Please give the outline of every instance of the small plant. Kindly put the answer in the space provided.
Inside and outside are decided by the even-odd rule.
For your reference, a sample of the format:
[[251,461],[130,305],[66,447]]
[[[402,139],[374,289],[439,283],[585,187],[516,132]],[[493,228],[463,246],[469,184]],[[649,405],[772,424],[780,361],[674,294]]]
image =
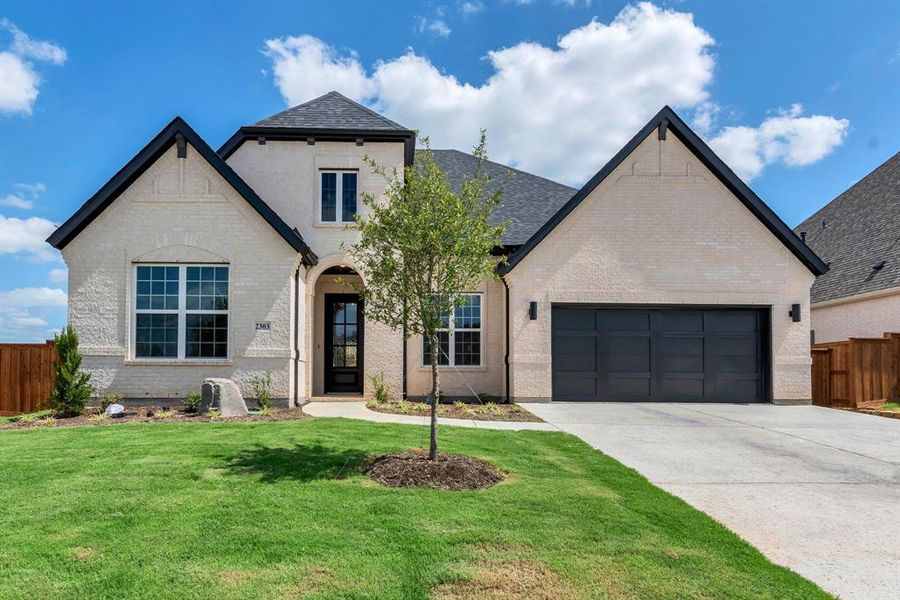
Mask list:
[[173,418],[175,413],[171,409],[165,408],[157,412],[155,416],[159,419],[166,420]]
[[271,394],[270,389],[272,385],[273,376],[271,370],[266,370],[264,374],[256,376],[250,379],[249,384],[253,394],[260,408],[264,410],[271,407]]
[[511,412],[516,413],[524,413],[525,411],[522,407],[517,404],[513,404],[511,407]]
[[14,422],[30,424],[28,423],[34,423],[37,419],[36,415],[32,413],[27,413],[29,414],[24,414],[16,418]]
[[43,418],[36,421],[37,425],[42,426],[52,426],[56,424],[56,419],[52,416],[47,416]]
[[101,422],[109,420],[111,418],[104,412],[102,411],[90,416],[90,420],[96,422]]
[[453,406],[456,410],[461,411],[465,411],[467,407],[465,402],[460,401],[454,401]]
[[119,394],[111,393],[104,396],[100,401],[100,410],[105,411],[110,405],[115,404],[120,404],[122,398]]
[[220,418],[221,414],[221,412],[217,409],[209,409],[208,413],[210,420],[216,420]]
[[268,406],[261,409],[261,416],[265,417],[269,417],[272,415],[272,411],[270,407],[269,408]]
[[82,355],[78,350],[78,337],[72,325],[68,325],[60,333],[55,336],[55,346],[57,350],[59,360],[55,364],[56,372],[53,387],[50,394],[51,405],[57,414],[64,417],[79,416],[93,393],[94,389],[90,382],[90,375],[80,370]]
[[484,405],[485,411],[488,414],[498,414],[501,412],[499,406],[494,402],[489,402]]
[[490,403],[496,404],[500,402],[500,398],[494,395],[487,393],[479,393],[477,396],[479,402],[483,404],[492,404]]
[[371,376],[370,380],[373,392],[373,398],[376,403],[383,404],[391,402],[392,398],[391,392],[386,383],[384,373],[380,372]]
[[188,392],[182,403],[183,408],[186,413],[193,414],[197,413],[199,411],[202,401],[202,397],[199,392],[191,391],[193,392]]

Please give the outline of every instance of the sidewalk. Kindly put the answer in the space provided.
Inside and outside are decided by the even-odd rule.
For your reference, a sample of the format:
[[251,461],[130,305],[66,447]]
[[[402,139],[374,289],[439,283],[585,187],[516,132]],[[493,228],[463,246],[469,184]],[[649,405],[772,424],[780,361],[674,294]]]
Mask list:
[[[368,409],[364,401],[355,402],[312,402],[305,404],[302,408],[303,412],[315,417],[336,417],[370,421],[380,423],[393,423],[423,425],[429,425],[429,416],[402,415],[377,412]],[[518,431],[522,430],[561,431],[557,427],[548,423],[538,422],[522,422],[492,421],[446,418],[441,417],[438,422],[440,426],[447,425],[483,429],[506,430]]]

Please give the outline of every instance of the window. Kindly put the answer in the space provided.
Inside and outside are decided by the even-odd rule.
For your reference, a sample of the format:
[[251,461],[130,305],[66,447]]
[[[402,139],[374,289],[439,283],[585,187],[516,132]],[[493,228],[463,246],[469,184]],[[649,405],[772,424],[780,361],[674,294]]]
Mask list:
[[[452,321],[447,314],[443,320],[447,325],[438,332],[438,364],[444,366],[481,366],[481,334],[482,312],[482,294],[464,294],[461,303],[454,308]],[[428,340],[423,340],[423,366],[431,366],[431,349]]]
[[331,223],[346,223],[355,222],[357,210],[358,175],[357,171],[329,171],[320,173],[320,218],[322,222]]
[[134,357],[139,358],[182,359],[225,359],[228,355],[228,320],[229,270],[228,266],[182,265],[138,265],[135,269]]

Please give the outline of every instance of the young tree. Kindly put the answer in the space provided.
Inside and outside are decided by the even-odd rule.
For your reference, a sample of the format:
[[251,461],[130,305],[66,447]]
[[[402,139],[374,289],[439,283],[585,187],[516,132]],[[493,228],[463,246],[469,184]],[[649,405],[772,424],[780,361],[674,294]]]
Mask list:
[[426,150],[417,153],[415,165],[405,168],[402,175],[395,169],[390,172],[370,159],[366,162],[374,172],[384,177],[388,184],[382,201],[369,194],[361,195],[369,214],[356,220],[361,237],[349,250],[365,282],[360,291],[364,297],[367,318],[405,331],[407,336],[423,335],[429,349],[432,383],[429,399],[431,407],[431,429],[429,458],[433,460],[437,454],[437,411],[440,394],[438,330],[446,327],[463,292],[470,289],[483,279],[496,276],[497,258],[491,255],[491,250],[500,245],[503,225],[491,225],[489,218],[501,200],[502,189],[483,169],[487,157],[485,135],[482,130],[479,144],[474,151],[478,164],[471,176],[465,178],[455,193],[431,152],[427,138],[422,139]]
[[82,356],[78,349],[78,337],[72,325],[68,325],[60,333],[55,336],[55,347],[57,351],[59,360],[54,364],[56,372],[53,387],[50,394],[51,405],[57,414],[64,417],[79,416],[81,412],[93,393],[93,387],[89,382],[91,375],[80,371]]

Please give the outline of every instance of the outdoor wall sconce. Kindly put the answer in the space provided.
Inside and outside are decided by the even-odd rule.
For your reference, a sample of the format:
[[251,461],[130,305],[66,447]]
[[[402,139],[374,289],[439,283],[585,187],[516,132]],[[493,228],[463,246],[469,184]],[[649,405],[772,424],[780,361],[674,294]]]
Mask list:
[[791,310],[789,312],[789,316],[791,316],[793,322],[801,322],[801,313],[800,304],[796,304],[792,304]]
[[537,320],[537,302],[532,300],[529,304],[529,320]]

